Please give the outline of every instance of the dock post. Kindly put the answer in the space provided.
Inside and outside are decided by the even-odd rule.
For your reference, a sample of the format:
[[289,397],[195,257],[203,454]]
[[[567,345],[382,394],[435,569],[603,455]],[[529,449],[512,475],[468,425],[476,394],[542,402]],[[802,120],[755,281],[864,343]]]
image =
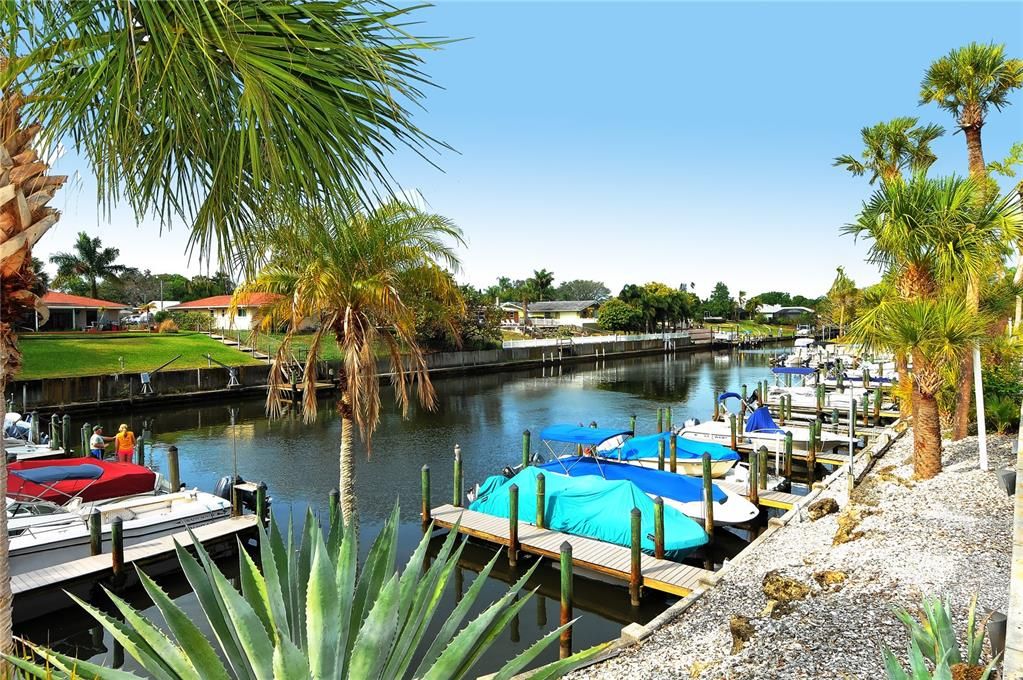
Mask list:
[[340,519],[340,493],[338,489],[334,488],[329,492],[328,499],[328,511],[330,524],[332,525]]
[[123,522],[121,517],[115,517],[111,523],[111,560],[114,583],[118,583],[123,577],[124,568],[123,539]]
[[101,512],[95,507],[89,516],[90,542],[90,554],[94,556],[102,553],[102,537]]
[[265,524],[268,518],[267,503],[267,496],[266,498],[267,489],[266,485],[260,482],[256,487],[256,514],[261,525]]
[[630,417],[630,429],[635,435],[636,427],[636,416],[637,415],[633,414]]
[[868,413],[870,396],[871,396],[869,391],[865,391],[863,395],[863,399],[862,404],[863,407],[862,412],[863,426],[865,427],[869,426],[869,417]]
[[660,471],[664,471],[665,467],[665,442],[663,438],[658,439],[657,469]]
[[421,469],[421,521],[424,529],[431,523],[431,513],[430,470],[429,465],[423,465]]
[[658,407],[657,412],[657,432],[659,433],[663,432],[663,409],[660,407]]
[[758,489],[766,491],[768,474],[768,463],[769,453],[766,446],[761,446],[759,450],[758,463]]
[[518,534],[518,495],[519,489],[517,484],[512,484],[509,488],[509,497],[510,501],[509,510],[509,530],[508,561],[511,567],[517,566],[517,556],[519,547]]
[[144,445],[144,435],[140,434],[135,443],[135,462],[139,465],[144,465],[145,461]]
[[462,458],[460,445],[456,444],[454,448],[454,472],[453,495],[453,505],[456,507],[462,507]]
[[169,475],[172,492],[177,492],[180,488],[181,484],[180,479],[178,451],[177,447],[173,445],[168,448],[167,452]]
[[857,412],[856,408],[857,404],[855,399],[851,399],[850,404],[851,407],[850,410],[851,415],[850,422],[849,434],[850,438],[854,438],[856,429],[856,416]]
[[737,432],[736,414],[729,414],[730,428],[730,446],[733,451],[738,451]]
[[779,412],[779,425],[785,425],[787,412],[787,395],[782,394],[779,399],[778,414]]
[[[65,413],[64,415],[60,420],[60,445],[63,449],[65,453],[72,453],[71,438],[71,416]],[[33,422],[35,422],[35,418],[33,418]],[[38,432],[36,436],[38,440]]]
[[708,452],[704,452],[702,456],[702,469],[703,475],[702,479],[704,507],[704,528],[709,538],[709,542],[713,542],[714,534],[712,466],[711,456]]
[[522,432],[522,468],[524,469],[529,466],[530,452],[530,443],[531,435],[530,430],[527,429]]
[[545,511],[546,507],[545,498],[545,478],[543,473],[538,473],[536,477],[536,511],[535,524],[537,528],[541,529],[545,528]]
[[808,483],[811,487],[815,480],[816,454],[816,446],[817,440],[816,429],[819,425],[819,421],[812,421],[809,428],[807,445],[806,462],[808,473]]
[[750,451],[749,460],[749,473],[748,477],[749,483],[748,494],[748,500],[755,505],[759,505],[759,483],[758,479],[759,467],[759,453],[756,449]]
[[58,417],[56,414],[52,414],[50,422],[49,443],[50,450],[56,450],[60,448],[61,434]]
[[834,432],[838,432],[840,419],[840,413],[838,407],[833,407],[831,416],[832,420],[832,429]]
[[712,420],[716,422],[719,420],[720,415],[719,402],[718,403],[719,396],[719,392],[715,389],[713,393],[713,415]]
[[[83,424],[81,429],[82,451],[82,456],[85,457],[90,456],[89,441],[91,434],[91,425],[87,422]],[[70,448],[66,442],[65,444],[66,450]]]
[[816,416],[819,420],[822,416],[824,404],[824,399],[825,389],[823,385],[818,385],[816,388]]
[[654,534],[655,558],[660,559],[664,559],[664,505],[663,500],[660,496],[654,497]]
[[30,415],[30,441],[35,444],[38,444],[40,438],[39,417],[37,411],[33,411]]
[[672,473],[677,473],[677,445],[678,435],[673,433],[670,437],[670,463],[669,468]]
[[670,432],[672,429],[672,407],[668,406],[666,409],[666,430]]
[[746,409],[746,404],[748,397],[748,389],[746,384],[741,384],[741,399],[742,403],[740,406],[740,414],[744,414]]
[[792,385],[792,374],[790,373],[786,373],[785,379],[785,383],[786,387],[791,387]]
[[232,508],[231,517],[240,517],[242,514],[242,506],[240,493],[236,484],[232,483],[231,492],[231,498]]
[[630,602],[633,607],[638,607],[640,602],[642,578],[641,567],[641,542],[642,538],[641,521],[641,511],[635,507],[631,511],[631,564],[629,588],[630,596]]
[[836,380],[836,386],[839,393],[844,393],[844,370],[840,362],[837,367]]
[[793,396],[789,395],[787,397],[787,409],[788,413],[787,415],[789,420],[793,420],[792,397]]
[[572,627],[567,625],[573,619],[573,570],[572,547],[568,541],[564,541],[560,547],[560,625],[567,626],[560,635],[560,644],[559,657],[563,659],[572,655]]
[[879,386],[874,389],[873,404],[873,425],[876,427],[880,426],[881,421],[880,410],[881,412],[882,392],[881,387]]
[[[848,459],[848,471],[847,480],[849,497],[851,501],[855,483],[854,458],[855,456],[855,419],[857,405],[855,399],[851,399],[850,404],[849,446]],[[866,410],[864,410],[864,418],[866,418]]]
[[785,435],[784,454],[784,462],[785,478],[791,478],[792,474],[793,442],[793,436],[791,431],[786,431]]
[[870,380],[870,373],[868,368],[863,368],[862,374],[863,386],[865,390],[869,390]]

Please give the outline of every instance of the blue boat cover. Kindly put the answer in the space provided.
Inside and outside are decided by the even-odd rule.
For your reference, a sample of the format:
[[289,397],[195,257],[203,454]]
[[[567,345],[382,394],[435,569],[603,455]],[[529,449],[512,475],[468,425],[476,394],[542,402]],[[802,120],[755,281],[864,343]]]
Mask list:
[[547,441],[588,445],[598,445],[609,439],[619,436],[631,436],[633,432],[627,429],[601,428],[594,428],[568,424],[551,425],[540,432],[541,439]]
[[724,402],[726,399],[731,398],[741,399],[741,395],[737,393],[733,392],[725,392],[718,397],[718,402]]
[[778,427],[771,416],[767,406],[761,406],[752,413],[747,420],[745,430],[746,432],[775,433],[784,434],[786,431]]
[[101,478],[104,469],[96,464],[85,464],[58,466],[50,466],[28,469],[11,470],[10,474],[18,476],[27,481],[42,485],[69,480],[88,480]]
[[[627,481],[608,481],[596,476],[567,477],[559,474],[545,474],[545,522],[548,528],[573,535],[587,537],[627,547],[631,544],[631,511],[634,506],[641,511],[642,550],[653,555],[654,502],[633,484]],[[536,510],[536,475],[542,471],[531,465],[510,479],[499,475],[490,477],[482,484],[477,498],[467,509],[499,517],[509,517],[509,488],[514,483],[519,489],[518,515],[520,519],[534,518]],[[707,542],[707,535],[698,524],[673,507],[664,506],[665,555],[670,559],[678,560]]]
[[[658,458],[658,442],[664,440],[665,444],[666,455],[669,455],[671,433],[665,432],[657,434],[635,437],[626,441],[624,445],[615,451],[605,454],[623,460]],[[708,452],[714,461],[733,460],[739,460],[738,453],[725,446],[710,442],[699,442],[680,437],[676,438],[676,456],[681,459],[702,458],[703,453]]]
[[[604,459],[598,460],[588,456],[560,458],[537,467],[541,469],[573,477],[596,475],[610,481],[626,480],[631,482],[646,494],[683,502],[700,501],[703,497],[703,479]],[[726,498],[726,494],[716,485],[712,485],[714,500],[720,502]]]
[[789,367],[776,367],[772,368],[772,372],[776,374],[812,375],[812,374],[816,373],[816,369],[807,367]]

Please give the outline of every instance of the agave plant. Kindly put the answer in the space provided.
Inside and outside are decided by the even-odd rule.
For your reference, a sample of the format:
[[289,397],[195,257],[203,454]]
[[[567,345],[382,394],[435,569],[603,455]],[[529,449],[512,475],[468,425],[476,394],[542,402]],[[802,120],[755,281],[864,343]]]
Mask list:
[[[895,614],[908,630],[911,638],[909,649],[909,673],[905,670],[892,652],[886,648],[883,652],[888,680],[951,680],[955,677],[977,677],[981,680],[987,680],[995,668],[997,657],[991,660],[978,677],[975,672],[968,675],[963,672],[973,668],[980,672],[985,633],[985,624],[976,622],[976,596],[973,596],[968,613],[965,655],[958,642],[952,621],[950,604],[935,598],[925,598],[922,605],[923,615],[919,621],[903,609],[896,609]],[[964,670],[954,671],[958,667]]]
[[[431,565],[426,563],[429,532],[425,535],[401,572],[395,569],[398,511],[397,506],[375,541],[360,571],[357,564],[357,536],[344,530],[335,512],[327,537],[310,511],[299,537],[289,520],[286,539],[273,520],[268,533],[259,527],[260,568],[244,549],[239,550],[240,593],[198,543],[195,555],[176,545],[178,559],[214,635],[211,642],[154,581],[139,570],[139,580],[166,622],[166,633],[116,595],[107,593],[124,622],[76,598],[149,675],[163,679],[365,679],[420,678],[434,680],[465,677],[529,598],[517,597],[536,565],[476,618],[462,626],[498,557],[491,560],[429,643],[425,637],[465,543],[456,541],[457,530],[451,531]],[[27,675],[40,678],[91,677],[114,680],[140,677],[134,674],[75,659],[40,646],[24,642],[40,659],[6,658]],[[552,631],[510,661],[495,675],[495,680],[509,679],[533,661],[562,631],[564,626]],[[556,678],[586,662],[603,649],[600,645],[542,668],[533,678]]]

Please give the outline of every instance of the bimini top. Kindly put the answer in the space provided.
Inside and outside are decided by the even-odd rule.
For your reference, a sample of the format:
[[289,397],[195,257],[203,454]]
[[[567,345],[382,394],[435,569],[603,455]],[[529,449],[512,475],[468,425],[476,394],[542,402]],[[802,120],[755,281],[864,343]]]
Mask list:
[[775,374],[811,375],[816,373],[816,369],[807,367],[782,367],[781,366],[772,368],[772,372]]
[[718,401],[723,402],[729,398],[735,398],[741,400],[741,395],[737,393],[733,392],[725,392],[718,397]]
[[785,430],[777,426],[773,419],[767,406],[761,406],[754,411],[747,420],[745,431],[748,433],[769,433],[784,434]]
[[610,439],[621,436],[632,436],[634,431],[626,429],[604,428],[595,428],[566,424],[560,424],[547,427],[541,431],[540,436],[542,440],[549,441],[596,446]]
[[34,469],[12,470],[11,474],[36,484],[44,484],[70,480],[92,480],[100,478],[103,473],[103,468],[98,465],[89,463],[49,466]]
[[[671,432],[636,437],[628,440],[615,451],[604,455],[622,460],[653,459],[659,455],[659,441],[665,441],[665,454],[669,456]],[[680,437],[676,437],[676,454],[679,459],[701,459],[704,452],[709,453],[712,460],[738,460],[739,454],[720,444],[708,442],[700,442]]]

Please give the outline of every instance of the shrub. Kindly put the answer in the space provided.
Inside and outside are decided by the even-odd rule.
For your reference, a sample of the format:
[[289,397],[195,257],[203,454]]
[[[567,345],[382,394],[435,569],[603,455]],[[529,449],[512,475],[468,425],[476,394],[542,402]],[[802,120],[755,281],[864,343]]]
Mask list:
[[160,322],[158,326],[158,332],[163,333],[177,333],[179,329],[178,325],[173,319],[167,318]]
[[1013,398],[997,396],[985,402],[985,413],[988,424],[994,428],[1000,435],[1011,429],[1015,429],[1019,424],[1019,405]]
[[903,609],[896,609],[895,614],[906,627],[910,635],[909,657],[910,673],[906,672],[899,661],[889,649],[883,649],[887,677],[891,680],[913,680],[965,678],[978,677],[982,680],[988,680],[998,658],[992,660],[986,667],[980,665],[984,644],[986,621],[978,622],[976,618],[976,595],[969,608],[965,644],[965,649],[961,649],[952,623],[951,608],[947,601],[943,603],[937,598],[924,598],[922,605],[923,614],[919,622]]
[[171,313],[165,310],[157,311],[153,317],[153,321],[158,324],[162,323],[165,320],[171,318]]
[[211,330],[213,318],[208,313],[200,312],[176,312],[171,315],[180,328],[203,332]]

